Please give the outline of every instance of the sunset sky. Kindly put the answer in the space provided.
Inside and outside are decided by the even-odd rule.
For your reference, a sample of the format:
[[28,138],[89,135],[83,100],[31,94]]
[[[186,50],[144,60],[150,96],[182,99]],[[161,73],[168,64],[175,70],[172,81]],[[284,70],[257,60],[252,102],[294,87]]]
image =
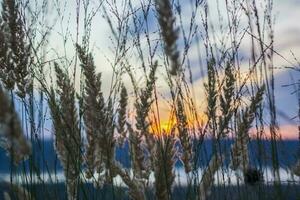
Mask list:
[[[297,128],[298,119],[293,119],[297,116],[298,108],[296,95],[292,94],[294,89],[291,87],[282,87],[300,79],[300,73],[286,68],[297,66],[294,56],[300,60],[300,27],[299,23],[300,17],[300,0],[274,0],[274,9],[275,25],[274,23],[275,39],[274,48],[276,52],[274,57],[276,88],[276,103],[278,111],[278,118],[283,138],[294,138],[298,137]],[[48,11],[51,17],[46,20],[49,26],[54,25],[54,30],[49,39],[49,43],[48,48],[50,48],[49,57],[60,55],[66,55],[63,48],[64,36],[68,38],[66,42],[67,56],[71,58],[74,57],[74,43],[76,40],[76,32],[77,28],[76,21],[76,1],[66,1],[66,3],[58,1],[53,1],[53,7]],[[104,94],[108,94],[112,73],[111,63],[114,58],[114,45],[111,39],[111,32],[107,22],[102,16],[102,10],[100,9],[93,19],[92,23],[91,40],[90,46],[95,59],[97,70],[102,72]],[[195,100],[200,110],[205,110],[203,87],[203,81],[205,77],[201,75],[195,42],[191,46],[188,56],[191,64],[194,81],[195,95]],[[208,1],[210,10],[210,22],[214,25],[216,37],[224,38],[224,32],[221,34],[219,27],[220,22],[217,16],[217,8],[216,4],[217,0]],[[250,46],[249,38],[246,37],[241,46],[240,53],[242,66],[246,69],[249,67]],[[189,1],[182,1],[183,23],[188,25],[191,14],[190,9]],[[167,93],[168,89],[163,77],[163,71],[158,74],[158,87],[162,96],[168,97]],[[226,14],[224,11],[224,4],[225,0],[219,0],[220,11],[224,21],[220,23],[226,24]],[[163,99],[160,105],[162,114],[166,120],[168,117],[168,109]],[[130,62],[137,65],[139,64],[138,60],[134,52],[129,52]],[[63,18],[55,17],[59,12],[58,7],[64,8],[67,14]],[[90,9],[95,10],[100,1],[92,1]],[[153,27],[149,28],[155,32],[158,27],[157,23],[153,17]],[[124,81],[127,86],[131,88],[129,78],[124,76]],[[196,18],[196,23],[201,24],[200,14]],[[80,20],[79,25],[79,30],[83,29],[83,24]],[[241,31],[246,22],[241,20]],[[82,32],[79,32],[79,41],[81,41]],[[153,34],[152,39],[157,39],[157,34]],[[140,71],[136,70],[137,78],[140,74]],[[140,40],[146,44],[145,37]],[[200,54],[205,55],[204,48]],[[268,116],[265,119],[268,124]],[[182,42],[183,41],[179,41],[179,47]],[[183,2],[187,2],[185,6]],[[201,61],[204,62],[205,58]]]

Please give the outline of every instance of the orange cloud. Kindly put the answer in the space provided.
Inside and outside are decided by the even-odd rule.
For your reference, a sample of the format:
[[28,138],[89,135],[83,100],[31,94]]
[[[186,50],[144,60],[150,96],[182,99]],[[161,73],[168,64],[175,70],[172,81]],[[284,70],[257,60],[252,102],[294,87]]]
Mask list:
[[[280,127],[279,125],[279,130],[277,130],[277,138],[280,138],[284,140],[294,140],[299,138],[299,133],[298,126],[296,125],[281,125]],[[270,130],[268,126],[264,126],[265,132],[263,136],[265,138],[271,138]],[[254,138],[256,137],[256,132],[255,128],[252,128],[250,132],[250,133],[253,139]]]

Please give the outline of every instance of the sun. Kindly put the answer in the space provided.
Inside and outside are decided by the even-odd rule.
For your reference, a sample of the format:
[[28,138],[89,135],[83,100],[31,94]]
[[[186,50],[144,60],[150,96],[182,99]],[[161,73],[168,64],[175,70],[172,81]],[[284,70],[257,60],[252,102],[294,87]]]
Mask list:
[[[168,135],[175,132],[175,135],[177,131],[176,129],[176,125],[177,123],[176,118],[173,114],[169,114],[167,120],[166,118],[158,120],[154,117],[150,118],[150,130],[151,134],[158,136],[164,135]],[[197,113],[197,115],[187,115],[188,128],[191,130],[196,128],[197,127],[202,127],[206,124],[208,120],[207,116],[203,113]]]

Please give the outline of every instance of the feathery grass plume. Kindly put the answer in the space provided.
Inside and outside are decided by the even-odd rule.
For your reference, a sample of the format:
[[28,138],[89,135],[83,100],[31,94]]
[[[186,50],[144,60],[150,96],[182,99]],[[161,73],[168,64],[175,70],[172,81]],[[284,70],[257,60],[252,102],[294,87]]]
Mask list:
[[8,38],[8,45],[9,49],[8,54],[11,61],[7,63],[7,71],[11,73],[12,67],[14,75],[13,77],[15,82],[18,89],[17,93],[19,97],[24,98],[26,94],[32,86],[32,81],[30,75],[29,67],[30,67],[31,58],[30,45],[27,44],[26,37],[25,25],[21,18],[19,7],[19,3],[14,0],[2,0],[2,21],[1,28],[4,28],[5,31],[9,31],[9,33],[5,34]]
[[222,89],[222,94],[219,95],[220,105],[221,110],[222,114],[219,118],[219,136],[224,137],[228,134],[228,126],[234,112],[232,109],[232,105],[234,93],[234,85],[236,81],[234,74],[234,71],[230,62],[227,62],[225,70],[224,86],[223,84]]
[[0,17],[0,77],[6,89],[11,91],[12,90],[13,90],[15,85],[14,70],[14,66],[10,58],[11,58],[11,53],[9,47],[9,32],[7,24],[3,23],[2,19]]
[[154,172],[155,180],[156,198],[162,200],[167,200],[172,199],[171,197],[172,191],[172,187],[175,177],[174,171],[174,167],[175,159],[174,161],[175,153],[175,138],[174,131],[171,132],[171,134],[168,134],[164,131],[161,136],[158,137],[155,144],[155,160]]
[[[239,169],[246,170],[249,166],[248,147],[248,143],[250,139],[248,133],[243,133],[239,131],[238,132],[236,136],[235,141],[232,147],[232,150],[231,155],[232,153],[231,167],[233,170],[237,170]],[[238,125],[239,124],[243,123],[243,122],[239,117],[237,120]]]
[[156,8],[156,10],[158,14],[158,21],[160,26],[161,32],[162,37],[164,42],[164,49],[165,53],[168,57],[171,63],[171,67],[169,71],[170,75],[178,75],[182,71],[179,59],[179,51],[178,51],[176,42],[178,38],[178,30],[175,26],[175,18],[172,10],[172,6],[170,0],[155,0]]
[[182,95],[179,95],[176,102],[177,104],[176,113],[177,123],[178,135],[182,148],[181,161],[183,162],[186,174],[187,172],[188,174],[191,170],[191,160],[193,156],[192,149],[192,144],[188,129],[189,129],[187,119],[185,112],[183,103],[183,99]]
[[146,200],[145,192],[144,191],[144,187],[141,181],[140,180],[130,176],[130,174],[129,170],[124,169],[118,162],[114,162],[112,166],[112,170],[121,177],[124,183],[128,186],[129,194],[130,199],[135,200]]
[[114,163],[115,153],[115,142],[114,133],[115,127],[113,119],[114,115],[113,105],[111,100],[110,98],[106,109],[105,110],[105,116],[103,129],[104,133],[103,136],[99,138],[98,143],[99,149],[102,156],[105,167],[105,177],[104,181],[100,180],[100,182],[102,182],[112,184],[113,179],[116,175],[112,169],[113,161]]
[[70,200],[74,200],[78,198],[78,185],[79,183],[82,158],[81,157],[81,136],[79,128],[78,115],[75,103],[75,92],[73,83],[70,80],[67,73],[61,70],[57,63],[55,63],[55,70],[57,78],[57,88],[58,99],[56,99],[55,93],[52,87],[51,93],[48,100],[49,105],[53,122],[55,133],[55,148],[59,159],[63,167],[66,179],[67,190],[68,198]]
[[234,170],[240,169],[244,171],[249,168],[249,164],[248,145],[250,138],[248,133],[252,123],[255,118],[255,115],[256,111],[259,107],[262,101],[265,89],[264,85],[258,89],[256,94],[251,100],[251,105],[244,110],[246,111],[242,111],[241,116],[242,114],[241,119],[238,119],[237,123],[237,132],[236,136],[235,141],[232,147],[232,153],[231,168]]
[[125,86],[122,84],[121,88],[119,104],[118,111],[118,121],[117,128],[119,135],[120,133],[119,140],[120,140],[119,143],[122,144],[124,143],[124,139],[126,138],[125,123],[126,125],[126,112],[128,101],[128,94]]
[[137,112],[136,117],[136,128],[141,131],[141,132],[146,133],[148,132],[149,124],[149,122],[145,119],[149,116],[148,115],[151,105],[153,101],[151,97],[152,97],[152,93],[154,88],[154,86],[156,79],[155,75],[157,68],[158,63],[156,61],[153,66],[151,66],[149,77],[147,77],[146,88],[141,90],[139,97],[139,98],[135,104],[136,112]]
[[[112,105],[106,108],[101,90],[101,78],[100,74],[96,74],[92,55],[86,53],[84,49],[77,45],[78,54],[85,77],[85,94],[83,99],[84,105],[84,121],[87,135],[88,143],[86,155],[87,159],[87,168],[88,166],[87,176],[92,177],[94,172],[97,172],[99,176],[103,177],[102,171],[106,170],[104,164],[108,163],[109,170],[113,173],[110,177],[113,175],[118,174],[129,188],[129,194],[132,199],[137,200],[142,200],[146,199],[144,192],[143,185],[141,181],[135,177],[131,177],[129,171],[125,170],[122,166],[113,159],[113,153],[110,153],[110,159],[105,158],[106,150],[113,150],[110,148],[114,148],[113,137],[113,128],[107,130],[105,126],[113,127],[112,120],[106,120],[111,119],[112,115]],[[125,117],[127,102],[127,92],[125,86],[121,91],[120,109],[121,108],[125,110],[119,110],[120,118],[118,130],[125,130],[119,127],[124,127],[124,123],[126,123]],[[107,131],[111,134],[108,138],[112,141],[107,143],[107,138],[103,131]],[[131,137],[136,137],[133,132],[130,125],[128,127]],[[141,145],[141,141],[137,142],[132,142],[133,146]],[[131,159],[133,162],[141,159],[139,158]],[[135,155],[143,155],[143,152],[134,154]],[[141,123],[141,127],[145,127],[145,123]],[[128,141],[134,141],[139,139],[137,138]],[[134,148],[139,150],[142,148],[136,147]],[[135,166],[138,164],[133,164],[131,165]],[[147,102],[148,98],[146,98]]]
[[218,155],[219,154],[214,154],[211,159],[208,166],[207,167],[204,171],[202,177],[199,188],[199,192],[200,198],[202,200],[206,200],[209,196],[211,193],[211,188],[214,182],[214,176],[220,167],[222,163],[222,156]]
[[135,178],[140,179],[144,178],[145,176],[146,167],[145,164],[145,159],[144,150],[142,146],[143,140],[142,142],[143,135],[138,131],[133,130],[133,129],[129,123],[127,123],[127,126],[129,134],[129,144],[130,148],[131,164]]
[[96,170],[96,166],[98,166],[98,172],[100,169],[102,157],[99,148],[103,148],[98,146],[97,142],[105,139],[103,135],[103,128],[102,121],[104,120],[105,110],[105,105],[103,95],[101,91],[101,74],[96,74],[95,69],[93,58],[91,54],[87,54],[85,50],[81,46],[77,45],[76,47],[83,71],[85,78],[85,92],[83,98],[84,109],[83,117],[87,136],[86,159],[87,170],[86,174],[87,178],[91,178]]
[[147,119],[151,105],[153,101],[152,99],[152,95],[156,78],[155,75],[157,67],[157,61],[151,67],[150,72],[147,78],[146,87],[140,91],[139,96],[135,104],[136,112],[136,127],[137,131],[133,130],[131,126],[128,127],[129,133],[129,139],[131,143],[133,156],[134,160],[133,162],[135,167],[134,168],[138,177],[141,178],[149,175],[149,169],[144,161],[145,159],[144,150],[142,147],[142,138],[144,137],[146,141],[148,151],[151,152],[154,147],[153,136],[149,132],[149,122]]
[[[217,101],[218,95],[217,86],[217,82],[215,66],[215,60],[213,57],[212,59],[208,61],[207,66],[208,83],[204,83],[204,85],[207,97],[207,110],[206,114],[208,117],[209,123],[209,127],[211,130],[215,130],[216,128],[216,119]],[[216,136],[214,135],[213,135],[214,137]]]
[[0,85],[0,138],[3,142],[2,146],[10,155],[13,161],[16,165],[22,160],[28,156],[31,152],[31,147],[29,143],[27,141],[24,135],[22,130],[21,123],[18,116],[13,107],[11,103],[11,101]]
[[4,182],[5,185],[9,186],[9,191],[5,191],[3,194],[4,200],[22,200],[34,200],[33,195],[32,195],[23,187],[17,184],[12,183],[8,183]]
[[111,99],[106,107],[101,89],[101,74],[96,74],[94,62],[91,53],[87,53],[85,49],[77,45],[77,50],[85,78],[85,93],[83,98],[84,108],[83,118],[85,123],[88,142],[86,155],[87,159],[87,178],[91,178],[94,172],[97,172],[99,176],[97,185],[101,186],[105,183],[111,184],[115,175],[111,168],[114,158],[115,143],[114,132],[115,127],[113,118],[114,114],[113,103]]

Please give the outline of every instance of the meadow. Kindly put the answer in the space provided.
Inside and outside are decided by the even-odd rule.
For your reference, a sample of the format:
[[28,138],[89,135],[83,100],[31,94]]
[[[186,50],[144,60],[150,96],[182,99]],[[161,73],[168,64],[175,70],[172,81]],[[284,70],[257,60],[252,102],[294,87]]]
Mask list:
[[[296,46],[300,44],[292,32],[276,37],[276,4],[284,8],[281,2],[270,0],[117,0],[53,0],[1,0],[0,33],[0,199],[8,200],[13,199],[31,200],[36,199],[119,199],[148,200],[195,199],[199,200],[216,199],[300,199],[300,66],[298,48],[288,49],[279,43],[287,42]],[[288,27],[297,29],[295,24],[287,23]],[[298,5],[293,9],[290,3],[290,16]]]

